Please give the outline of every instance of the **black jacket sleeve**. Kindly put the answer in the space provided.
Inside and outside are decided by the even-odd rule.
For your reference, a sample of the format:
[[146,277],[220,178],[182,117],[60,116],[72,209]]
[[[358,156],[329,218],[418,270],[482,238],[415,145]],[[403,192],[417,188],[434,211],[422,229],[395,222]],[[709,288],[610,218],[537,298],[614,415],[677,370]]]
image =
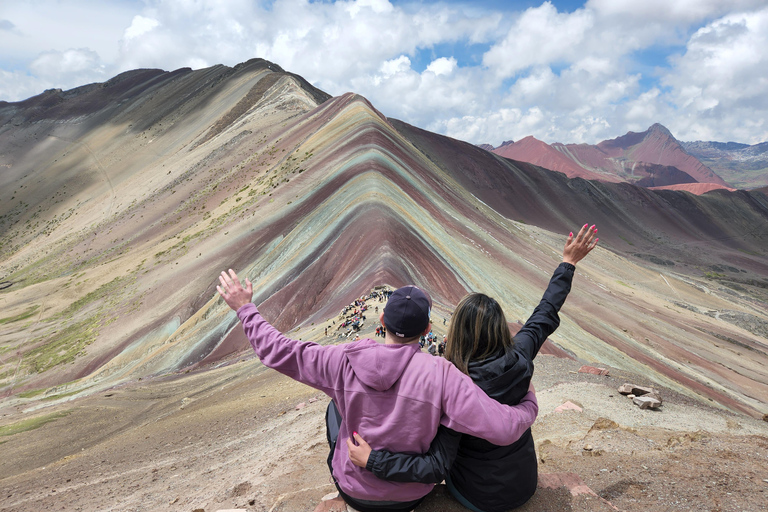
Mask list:
[[547,288],[539,304],[521,329],[514,337],[515,349],[523,354],[530,362],[534,359],[547,337],[553,333],[559,325],[559,317],[558,313],[570,291],[575,268],[571,263],[562,262],[555,270]]
[[457,455],[461,434],[441,425],[436,436],[432,442],[427,453],[415,455],[376,450],[372,450],[365,469],[372,471],[374,475],[381,479],[400,482],[440,483],[444,480]]

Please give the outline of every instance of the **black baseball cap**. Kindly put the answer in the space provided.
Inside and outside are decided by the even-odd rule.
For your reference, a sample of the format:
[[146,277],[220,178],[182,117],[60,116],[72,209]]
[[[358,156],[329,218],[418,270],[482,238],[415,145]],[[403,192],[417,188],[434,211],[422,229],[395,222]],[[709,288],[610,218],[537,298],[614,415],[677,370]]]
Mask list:
[[431,305],[431,299],[427,293],[414,285],[408,285],[394,291],[389,298],[384,310],[383,322],[388,331],[398,337],[405,338],[411,338],[422,334],[429,324]]

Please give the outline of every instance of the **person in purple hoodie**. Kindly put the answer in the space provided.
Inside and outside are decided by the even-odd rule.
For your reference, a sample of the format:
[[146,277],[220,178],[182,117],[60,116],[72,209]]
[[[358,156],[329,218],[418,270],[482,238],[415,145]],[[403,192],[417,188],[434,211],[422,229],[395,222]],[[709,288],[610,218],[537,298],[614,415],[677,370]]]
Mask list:
[[342,345],[322,346],[316,343],[289,339],[267,322],[252,303],[252,283],[246,279],[244,287],[232,269],[221,273],[217,290],[228,305],[237,313],[247,337],[263,364],[329,395],[332,399],[326,415],[330,453],[327,462],[340,495],[347,504],[361,512],[410,511],[434,488],[432,483],[386,481],[355,465],[349,458],[347,442],[335,442],[348,439],[357,431],[365,432],[367,440],[376,447],[394,452],[423,453],[427,451],[440,425],[502,445],[508,445],[519,439],[532,425],[539,410],[534,392],[528,391],[517,406],[504,405],[491,398],[448,361],[422,352],[418,343],[419,337],[429,332],[431,301],[427,293],[415,286],[405,286],[393,292],[379,318],[386,329],[384,345],[368,338]]
[[[534,369],[534,360],[545,341],[560,325],[559,312],[569,293],[577,264],[597,245],[597,227],[585,224],[575,238],[572,232],[565,243],[562,263],[556,268],[540,302],[519,332],[512,338],[503,310],[497,301],[485,294],[471,293],[461,300],[453,314],[447,342],[446,359],[466,374],[490,396],[499,402],[514,405],[528,393]],[[428,452],[422,454],[398,453],[369,446],[366,442],[367,433],[363,430],[347,443],[351,461],[380,478],[391,481],[436,483],[445,480],[449,492],[464,506],[474,512],[503,512],[521,506],[533,496],[536,490],[538,465],[533,436],[530,429],[515,443],[503,445],[456,432],[441,426]]]

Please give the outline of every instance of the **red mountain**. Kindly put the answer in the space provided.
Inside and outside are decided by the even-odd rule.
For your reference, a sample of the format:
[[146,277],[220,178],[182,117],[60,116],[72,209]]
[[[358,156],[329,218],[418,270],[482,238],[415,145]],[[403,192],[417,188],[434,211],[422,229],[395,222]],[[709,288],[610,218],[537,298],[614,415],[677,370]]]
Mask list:
[[715,188],[727,188],[726,182],[692,155],[688,154],[667,129],[659,124],[655,124],[643,133],[630,132],[618,138],[604,141],[596,145],[555,143],[550,145],[531,137],[494,149],[494,153],[507,158],[527,162],[564,173],[571,178],[579,177],[610,182],[629,182],[644,186],[667,186],[694,182],[715,184]]
[[563,173],[572,178],[579,177],[586,179],[614,182],[624,181],[611,173],[600,172],[593,168],[582,165],[568,152],[567,147],[561,144],[550,145],[531,136],[527,136],[519,141],[496,148],[492,151],[501,156],[515,160],[532,163],[545,168]]

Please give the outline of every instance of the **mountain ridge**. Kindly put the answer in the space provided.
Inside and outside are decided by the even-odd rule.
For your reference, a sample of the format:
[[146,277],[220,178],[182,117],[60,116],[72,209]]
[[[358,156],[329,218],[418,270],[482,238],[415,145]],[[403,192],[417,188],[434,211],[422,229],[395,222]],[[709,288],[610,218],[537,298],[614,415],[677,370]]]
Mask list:
[[564,173],[569,176],[612,182],[626,181],[643,186],[658,186],[650,176],[661,173],[666,174],[665,185],[681,185],[693,181],[699,183],[713,183],[721,188],[730,188],[724,181],[695,157],[687,153],[670,131],[658,122],[644,132],[631,132],[613,139],[605,140],[595,145],[554,143],[550,145],[529,136],[514,143],[502,145],[490,151],[505,157],[527,162]]
[[[678,191],[652,191],[628,184],[576,179],[532,165],[510,161],[464,142],[436,135],[382,115],[364,98],[350,93],[329,100],[262,60],[230,72],[221,67],[169,75],[152,72],[123,75],[123,102],[93,113],[92,88],[67,99],[83,103],[83,109],[58,103],[46,114],[65,113],[68,117],[45,121],[34,105],[1,110],[0,142],[4,150],[2,230],[0,269],[12,286],[3,291],[10,314],[23,315],[36,303],[39,319],[33,326],[19,326],[0,340],[10,349],[2,359],[4,393],[11,395],[76,381],[66,389],[78,393],[145,375],[215,363],[249,349],[214,295],[215,276],[224,266],[255,273],[256,301],[279,329],[288,330],[327,319],[352,298],[378,284],[420,284],[430,289],[438,311],[446,315],[465,292],[484,289],[510,308],[532,299],[549,272],[535,261],[549,261],[558,250],[558,234],[574,229],[574,218],[598,223],[606,259],[619,258],[638,273],[657,272],[654,261],[667,262],[663,281],[635,285],[675,310],[686,321],[653,309],[658,325],[640,340],[616,332],[622,318],[575,298],[576,310],[605,317],[587,324],[568,313],[561,347],[582,358],[597,353],[608,363],[639,371],[638,364],[667,384],[717,399],[722,405],[758,416],[761,404],[751,397],[766,385],[759,378],[748,381],[748,394],[734,388],[727,377],[744,372],[736,358],[724,364],[714,348],[691,369],[669,363],[670,336],[686,340],[686,351],[701,352],[688,328],[732,339],[763,353],[743,326],[758,330],[766,321],[750,302],[766,300],[760,278],[748,281],[741,274],[767,275],[764,236],[753,229],[768,219],[768,199],[760,193],[713,191],[697,198]],[[635,299],[615,286],[604,261],[587,293],[595,303],[614,302],[614,309],[631,318]],[[708,288],[707,279],[717,280],[717,300],[728,304],[728,325],[715,325],[700,312],[718,308],[696,290]],[[671,278],[693,295],[693,304],[669,296]],[[65,290],[65,297],[52,301],[41,291],[51,283]],[[715,361],[729,369],[710,383]],[[31,345],[20,344],[30,327],[38,332]],[[63,341],[55,334],[65,312]],[[179,272],[185,278],[183,287],[172,286]],[[658,359],[642,353],[665,354]]]

